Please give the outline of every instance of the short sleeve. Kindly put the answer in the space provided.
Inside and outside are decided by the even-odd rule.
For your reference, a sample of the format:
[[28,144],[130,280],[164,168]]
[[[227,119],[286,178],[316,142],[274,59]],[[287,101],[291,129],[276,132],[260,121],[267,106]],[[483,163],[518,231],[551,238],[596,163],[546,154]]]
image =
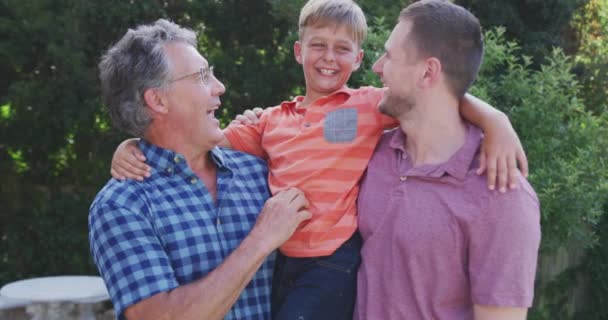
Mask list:
[[267,119],[271,108],[267,108],[263,113],[258,124],[245,125],[241,124],[235,125],[229,125],[224,131],[225,136],[231,144],[233,149],[253,155],[264,159],[268,159],[268,157],[262,146],[262,140]]
[[140,301],[159,293],[171,290],[179,286],[168,258],[159,239],[155,234],[153,227],[142,212],[135,212],[134,208],[128,208],[116,206],[111,203],[101,203],[97,202],[91,207],[89,219],[89,237],[92,255],[100,273],[108,289],[115,308],[116,313],[120,319],[124,319],[123,314],[126,308]]
[[476,215],[476,219],[470,224],[469,232],[469,263],[468,267],[471,289],[471,297],[474,304],[509,307],[528,307],[532,305],[538,253],[541,235],[540,226],[540,215],[538,201],[535,194],[527,182],[522,177],[519,189],[509,191],[503,194],[496,192],[490,194],[486,209]]

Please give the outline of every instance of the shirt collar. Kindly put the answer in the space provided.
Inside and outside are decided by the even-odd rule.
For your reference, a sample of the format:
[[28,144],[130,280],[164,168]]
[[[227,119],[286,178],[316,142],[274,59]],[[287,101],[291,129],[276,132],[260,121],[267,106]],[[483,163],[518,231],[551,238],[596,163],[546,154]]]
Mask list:
[[[465,144],[459,149],[445,162],[437,165],[423,166],[421,168],[428,176],[439,177],[446,173],[460,180],[464,180],[476,158],[481,143],[482,133],[479,128],[467,122],[467,131]],[[399,150],[405,154],[405,145],[406,135],[400,128],[396,128],[396,132],[394,133],[389,141],[389,146],[393,149]]]
[[[340,89],[327,96],[325,96],[318,99],[329,99],[334,97],[338,95],[344,95],[345,100],[349,98],[355,93],[356,89],[352,89],[345,86]],[[305,96],[296,96],[295,98],[290,101],[285,101],[281,103],[281,108],[284,109],[288,109],[293,110],[299,102],[303,101],[304,97]]]
[[[140,139],[138,146],[146,158],[146,163],[159,170],[166,173],[173,173],[177,168],[187,166],[187,164],[183,155],[174,151],[160,147],[149,142],[144,139]],[[212,160],[217,165],[219,169],[228,168],[227,164],[225,154],[221,148],[217,146],[210,150]]]

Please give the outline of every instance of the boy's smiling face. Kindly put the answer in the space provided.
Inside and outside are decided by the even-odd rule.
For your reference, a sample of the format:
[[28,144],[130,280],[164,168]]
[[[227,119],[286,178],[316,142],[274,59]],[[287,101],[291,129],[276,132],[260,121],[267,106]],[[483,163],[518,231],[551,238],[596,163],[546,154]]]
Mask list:
[[363,57],[363,51],[358,43],[354,40],[350,31],[347,27],[330,24],[307,27],[301,40],[294,43],[294,51],[295,57],[298,63],[302,64],[306,83],[306,95],[310,102],[320,97],[328,95],[342,88],[346,83],[350,77],[351,73],[359,68]]

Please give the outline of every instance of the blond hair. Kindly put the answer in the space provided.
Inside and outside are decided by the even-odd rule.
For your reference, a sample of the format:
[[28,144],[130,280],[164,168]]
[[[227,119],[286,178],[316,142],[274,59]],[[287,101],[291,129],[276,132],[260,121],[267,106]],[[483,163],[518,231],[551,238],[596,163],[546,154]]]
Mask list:
[[299,24],[299,36],[301,40],[307,27],[316,26],[332,25],[339,26],[345,26],[350,30],[352,38],[360,45],[365,40],[367,33],[367,25],[365,16],[361,8],[353,0],[309,0],[300,11]]

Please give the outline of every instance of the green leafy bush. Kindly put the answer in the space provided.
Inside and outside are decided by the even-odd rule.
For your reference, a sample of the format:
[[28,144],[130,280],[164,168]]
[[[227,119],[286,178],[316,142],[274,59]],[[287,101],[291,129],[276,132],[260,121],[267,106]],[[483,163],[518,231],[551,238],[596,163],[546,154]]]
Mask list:
[[519,54],[519,47],[516,43],[507,41],[503,37],[504,29],[499,28],[486,32],[486,57],[479,76],[471,92],[500,108],[508,114],[522,140],[530,162],[530,181],[538,194],[541,204],[541,219],[543,235],[535,307],[531,312],[530,319],[567,319],[574,311],[572,298],[579,285],[579,278],[573,270],[577,265],[577,261],[571,261],[561,270],[555,270],[555,275],[547,265],[564,252],[568,253],[583,252],[597,243],[598,237],[594,227],[604,213],[603,208],[608,190],[608,123],[605,117],[595,116],[585,105],[585,101],[581,97],[581,87],[572,71],[574,64],[560,49],[555,49],[538,71],[531,68],[532,60]]

